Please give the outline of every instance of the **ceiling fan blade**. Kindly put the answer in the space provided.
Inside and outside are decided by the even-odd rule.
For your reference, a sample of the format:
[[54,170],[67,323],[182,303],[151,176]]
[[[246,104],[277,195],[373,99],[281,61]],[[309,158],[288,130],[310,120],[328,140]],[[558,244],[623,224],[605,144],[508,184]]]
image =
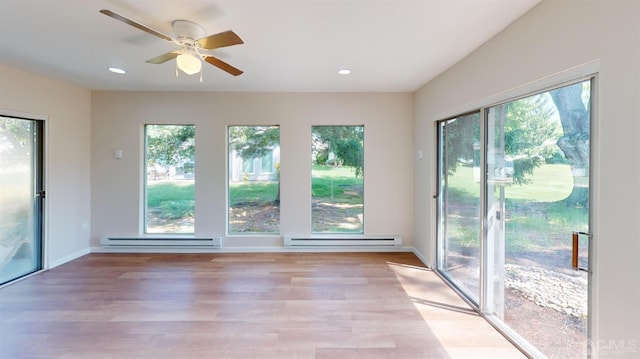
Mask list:
[[157,37],[170,42],[174,42],[172,38],[148,27],[129,19],[110,10],[102,9],[104,10],[100,10],[100,14],[101,13],[124,23],[146,32]]
[[198,41],[203,48],[208,50],[213,49],[235,45],[242,44],[244,43],[242,39],[236,34],[232,30],[227,31],[205,37],[198,40]]
[[207,56],[204,60],[212,65],[217,67],[224,71],[225,71],[234,76],[236,76],[240,75],[244,72],[240,70],[215,57],[211,56]]
[[178,51],[172,51],[147,60],[146,61],[147,63],[156,64],[161,64],[173,59],[177,57],[182,52]]

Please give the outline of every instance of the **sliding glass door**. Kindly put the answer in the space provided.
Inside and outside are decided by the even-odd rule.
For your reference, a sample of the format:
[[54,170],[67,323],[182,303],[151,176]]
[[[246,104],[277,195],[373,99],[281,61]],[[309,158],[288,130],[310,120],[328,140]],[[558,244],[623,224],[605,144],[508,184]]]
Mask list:
[[477,304],[479,298],[480,278],[480,223],[481,219],[480,200],[481,195],[479,158],[480,140],[480,111],[443,121],[438,124],[439,152],[438,162],[439,170],[438,216],[440,245],[438,266],[443,274],[454,283]]
[[[588,352],[588,309],[590,214],[590,125],[592,80],[587,80],[481,109],[484,115],[483,131],[476,131],[476,124],[466,116],[440,122],[439,215],[439,270],[477,305],[498,327],[532,355],[553,358],[585,357]],[[466,169],[481,160],[482,176],[472,176],[473,171]],[[453,126],[462,120],[468,121],[466,128]],[[473,249],[464,253],[462,242]],[[475,218],[479,208],[483,208],[483,215]],[[479,133],[483,133],[483,140],[479,141]],[[483,193],[477,197],[476,190]]]
[[[487,108],[487,165],[486,176],[487,226],[486,230],[487,246],[487,300],[485,309],[549,358],[581,357],[586,354],[588,302],[588,284],[587,271],[572,269],[573,233],[586,240],[589,236],[589,218],[590,80]],[[585,242],[581,257],[586,262],[578,267],[588,267]]]
[[43,188],[43,122],[34,120],[0,116],[0,273],[0,284],[5,283],[42,269],[42,214],[44,193]]

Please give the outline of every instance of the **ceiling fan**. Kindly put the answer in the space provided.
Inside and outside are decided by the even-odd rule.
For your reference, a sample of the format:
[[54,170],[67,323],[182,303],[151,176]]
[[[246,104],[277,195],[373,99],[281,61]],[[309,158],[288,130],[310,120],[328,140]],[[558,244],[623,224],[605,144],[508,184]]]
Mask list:
[[201,72],[202,60],[234,76],[242,75],[242,71],[215,57],[205,51],[244,43],[242,39],[231,30],[212,35],[205,36],[205,30],[199,25],[193,22],[185,20],[175,20],[172,24],[174,31],[175,37],[171,37],[125,17],[110,10],[103,9],[99,12],[110,17],[162,39],[178,45],[180,49],[169,52],[150,59],[145,62],[155,64],[161,64],[173,59],[176,59],[177,68],[189,75]]

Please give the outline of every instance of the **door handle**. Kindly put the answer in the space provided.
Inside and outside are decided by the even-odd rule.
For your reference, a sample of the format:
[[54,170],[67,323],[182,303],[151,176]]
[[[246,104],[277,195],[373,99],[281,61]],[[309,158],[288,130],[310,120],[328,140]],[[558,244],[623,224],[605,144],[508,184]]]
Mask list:
[[574,231],[572,234],[572,268],[576,270],[590,272],[589,268],[580,267],[578,257],[579,259],[579,239],[580,235],[586,235],[590,240],[591,234],[584,232],[580,232]]

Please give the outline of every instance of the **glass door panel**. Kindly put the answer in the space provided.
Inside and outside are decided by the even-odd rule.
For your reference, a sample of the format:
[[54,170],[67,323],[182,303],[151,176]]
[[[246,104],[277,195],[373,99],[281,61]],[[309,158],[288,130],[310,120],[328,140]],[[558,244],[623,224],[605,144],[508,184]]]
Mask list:
[[[492,107],[487,110],[486,141],[487,145],[486,198],[486,298],[484,310],[494,316],[527,343],[549,358],[586,357],[588,303],[588,272],[572,268],[572,256],[573,232],[585,233],[577,239],[584,242],[589,232],[590,80]],[[579,267],[588,267],[588,244],[582,243],[582,251],[577,251]]]
[[479,298],[480,278],[480,196],[481,192],[480,181],[480,113],[477,112],[438,123],[439,156],[438,160],[439,170],[438,211],[439,230],[438,237],[439,242],[438,269],[453,282],[468,296],[477,303]]
[[0,117],[0,273],[0,284],[5,283],[34,272],[42,268],[42,202],[44,194],[42,180],[42,121],[36,121],[18,118]]

